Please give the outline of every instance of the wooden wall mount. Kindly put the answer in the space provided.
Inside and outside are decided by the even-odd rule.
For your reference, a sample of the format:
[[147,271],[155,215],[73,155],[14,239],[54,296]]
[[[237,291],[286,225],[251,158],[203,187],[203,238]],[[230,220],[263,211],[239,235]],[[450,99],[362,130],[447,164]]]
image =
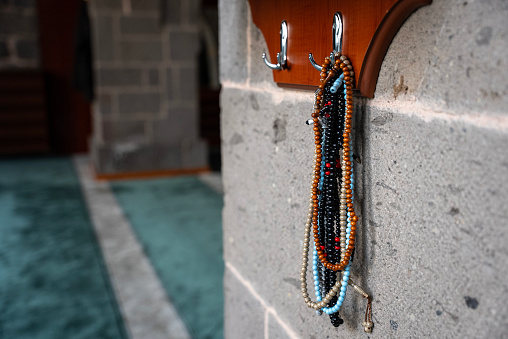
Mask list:
[[[276,63],[276,56],[280,48],[279,30],[282,20],[286,20],[288,25],[288,50],[287,54],[289,69],[273,71],[274,81],[281,86],[298,87],[319,86],[319,72],[309,63],[308,54],[312,53],[317,63],[321,65],[332,50],[332,22],[334,14],[339,11],[342,15],[344,34],[343,33],[342,53],[349,57],[355,69],[355,81],[357,93],[368,98],[373,97],[381,65],[388,48],[396,33],[407,18],[418,8],[430,4],[433,0],[319,0],[315,1],[295,0],[249,0],[254,24],[263,32],[268,48],[269,60]],[[258,62],[263,62],[260,54]]]

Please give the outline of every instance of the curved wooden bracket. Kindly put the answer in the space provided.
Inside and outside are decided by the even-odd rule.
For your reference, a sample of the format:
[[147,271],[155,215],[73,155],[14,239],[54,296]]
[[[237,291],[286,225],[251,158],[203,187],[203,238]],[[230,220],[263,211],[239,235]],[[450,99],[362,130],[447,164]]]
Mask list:
[[295,0],[249,0],[254,23],[260,28],[266,40],[271,60],[275,60],[280,45],[279,36],[279,28],[282,21],[286,20],[288,27],[287,70],[273,71],[274,81],[281,86],[319,86],[319,72],[309,63],[308,54],[313,53],[315,60],[320,64],[332,50],[332,22],[335,12],[341,12],[344,25],[343,34],[342,53],[349,57],[355,69],[356,89],[360,95],[371,98],[373,97],[381,65],[390,44],[403,22],[419,7],[430,4],[433,0],[319,0],[315,1]]

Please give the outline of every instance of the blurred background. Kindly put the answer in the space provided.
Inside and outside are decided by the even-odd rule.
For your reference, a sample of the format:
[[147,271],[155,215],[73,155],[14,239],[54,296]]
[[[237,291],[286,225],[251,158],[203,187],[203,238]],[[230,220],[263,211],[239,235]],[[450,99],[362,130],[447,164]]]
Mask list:
[[216,170],[220,169],[219,129],[217,32],[217,1],[106,0],[102,1],[53,1],[3,0],[1,4],[0,51],[2,128],[0,136],[2,141],[1,154],[24,154],[47,153],[68,154],[90,152],[97,171],[102,174],[124,172],[193,168],[210,166]]
[[219,104],[218,53],[218,12],[216,0],[66,0],[0,0],[0,338],[222,338],[223,305],[222,278],[223,272],[221,218],[222,203]]

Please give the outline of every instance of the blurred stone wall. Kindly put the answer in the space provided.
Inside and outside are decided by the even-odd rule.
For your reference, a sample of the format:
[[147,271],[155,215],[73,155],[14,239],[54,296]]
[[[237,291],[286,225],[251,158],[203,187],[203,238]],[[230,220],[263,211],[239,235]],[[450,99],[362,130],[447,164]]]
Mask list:
[[34,0],[0,0],[0,69],[33,69],[38,68],[40,61],[39,52],[38,31],[36,5]]
[[432,5],[420,9],[406,21],[394,39],[383,62],[374,99],[356,99],[353,148],[362,161],[356,164],[356,204],[361,221],[352,276],[373,296],[374,332],[366,336],[361,325],[365,309],[365,301],[349,289],[342,312],[346,324],[335,330],[325,315],[319,317],[303,303],[299,280],[304,224],[307,212],[313,155],[313,130],[305,124],[313,109],[313,92],[278,88],[272,81],[272,72],[262,62],[261,55],[267,48],[261,33],[252,22],[247,0],[222,0],[220,4],[220,54],[223,160],[225,207],[223,212],[225,272],[225,336],[230,339],[241,338],[504,338],[508,332],[508,211],[508,92],[508,49],[507,2],[499,0],[434,0]]
[[93,109],[94,134],[91,143],[93,162],[99,173],[130,172],[205,167],[207,163],[207,146],[198,136],[198,62],[199,42],[198,21],[200,10],[199,1],[123,0],[89,0],[94,56],[95,81],[97,97]]

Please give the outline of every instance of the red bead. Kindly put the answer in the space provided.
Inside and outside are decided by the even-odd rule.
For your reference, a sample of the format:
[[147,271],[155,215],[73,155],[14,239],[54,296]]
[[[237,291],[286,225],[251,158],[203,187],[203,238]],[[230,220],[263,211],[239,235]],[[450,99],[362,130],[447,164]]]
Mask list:
[[340,241],[339,237],[335,237],[335,241],[338,242]]
[[339,246],[335,246],[335,249],[338,250],[341,248]]
[[325,115],[326,118],[329,118],[330,116],[329,112],[328,114],[327,112]]
[[326,163],[325,166],[329,168],[331,167],[331,164],[330,163]]
[[326,257],[327,255],[327,253],[323,253],[323,256]]
[[326,171],[325,173],[326,175],[330,175],[331,172],[330,171]]
[[327,105],[331,105],[332,104],[331,101],[328,101]]
[[325,248],[325,246],[320,246],[321,250],[324,250]]

